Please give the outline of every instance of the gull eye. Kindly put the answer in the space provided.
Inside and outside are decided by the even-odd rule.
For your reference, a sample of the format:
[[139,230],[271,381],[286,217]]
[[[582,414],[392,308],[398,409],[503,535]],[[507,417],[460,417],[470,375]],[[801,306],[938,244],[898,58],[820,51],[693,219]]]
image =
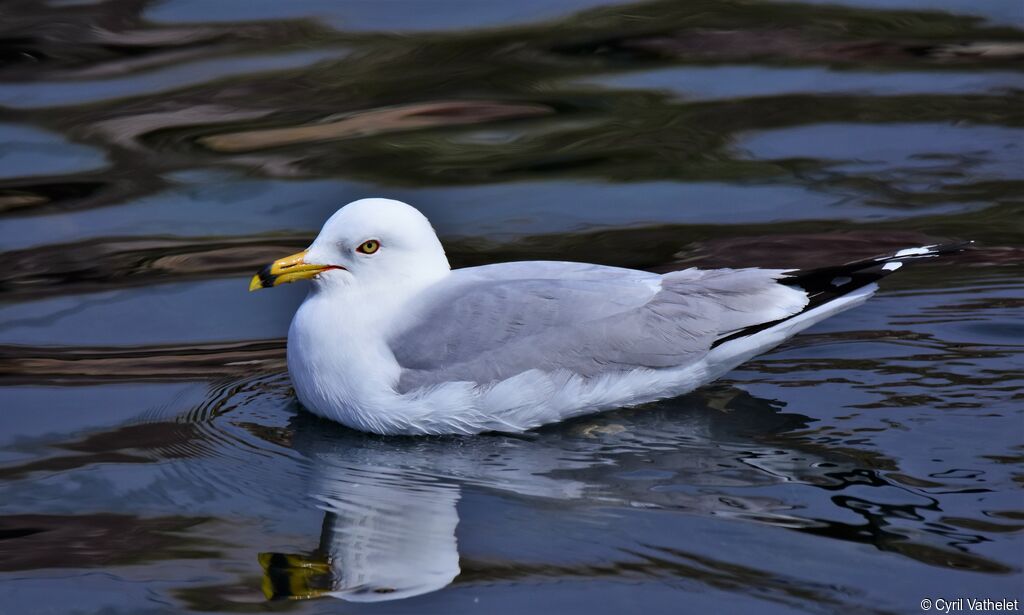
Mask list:
[[378,251],[380,245],[380,241],[371,239],[364,242],[356,249],[356,251],[365,254],[373,254]]

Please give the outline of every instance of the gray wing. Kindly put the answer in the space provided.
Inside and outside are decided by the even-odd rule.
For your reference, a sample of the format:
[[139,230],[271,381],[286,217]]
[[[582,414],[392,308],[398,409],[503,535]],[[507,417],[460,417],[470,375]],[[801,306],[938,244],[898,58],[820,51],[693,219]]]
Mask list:
[[397,388],[401,393],[450,381],[467,381],[486,385],[535,368],[546,371],[565,370],[587,377],[640,368],[654,369],[683,366],[702,358],[720,333],[796,314],[806,302],[806,293],[776,283],[779,272],[754,269],[701,271],[693,269],[661,275],[631,270],[570,263],[533,262],[504,264],[453,271],[451,276],[419,298],[405,325],[391,336],[388,343],[402,371]]

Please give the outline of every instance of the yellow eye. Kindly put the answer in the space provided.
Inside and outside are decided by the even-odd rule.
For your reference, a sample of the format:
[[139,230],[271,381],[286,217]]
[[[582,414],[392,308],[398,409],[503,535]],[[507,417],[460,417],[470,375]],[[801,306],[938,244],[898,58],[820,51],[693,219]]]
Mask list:
[[373,254],[379,249],[380,245],[379,241],[370,239],[364,242],[357,248],[357,252],[365,254]]

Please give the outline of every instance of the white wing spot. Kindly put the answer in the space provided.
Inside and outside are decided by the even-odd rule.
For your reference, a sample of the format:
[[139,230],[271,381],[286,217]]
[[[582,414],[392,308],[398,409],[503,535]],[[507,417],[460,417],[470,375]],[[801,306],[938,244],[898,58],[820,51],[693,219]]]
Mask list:
[[893,257],[903,257],[925,255],[929,254],[932,251],[930,246],[925,246],[923,247],[909,248],[898,251]]

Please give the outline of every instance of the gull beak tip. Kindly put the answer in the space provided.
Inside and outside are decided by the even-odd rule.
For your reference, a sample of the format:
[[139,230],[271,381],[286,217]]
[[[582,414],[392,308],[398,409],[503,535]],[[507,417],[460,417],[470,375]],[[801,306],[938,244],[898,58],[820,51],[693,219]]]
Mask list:
[[250,279],[249,290],[251,292],[265,288],[269,288],[275,286],[278,276],[273,272],[273,264],[265,267]]
[[306,263],[304,259],[308,250],[303,251],[277,260],[261,269],[250,281],[249,288],[250,292],[265,288],[269,288],[302,279],[309,279],[332,267],[324,265]]

